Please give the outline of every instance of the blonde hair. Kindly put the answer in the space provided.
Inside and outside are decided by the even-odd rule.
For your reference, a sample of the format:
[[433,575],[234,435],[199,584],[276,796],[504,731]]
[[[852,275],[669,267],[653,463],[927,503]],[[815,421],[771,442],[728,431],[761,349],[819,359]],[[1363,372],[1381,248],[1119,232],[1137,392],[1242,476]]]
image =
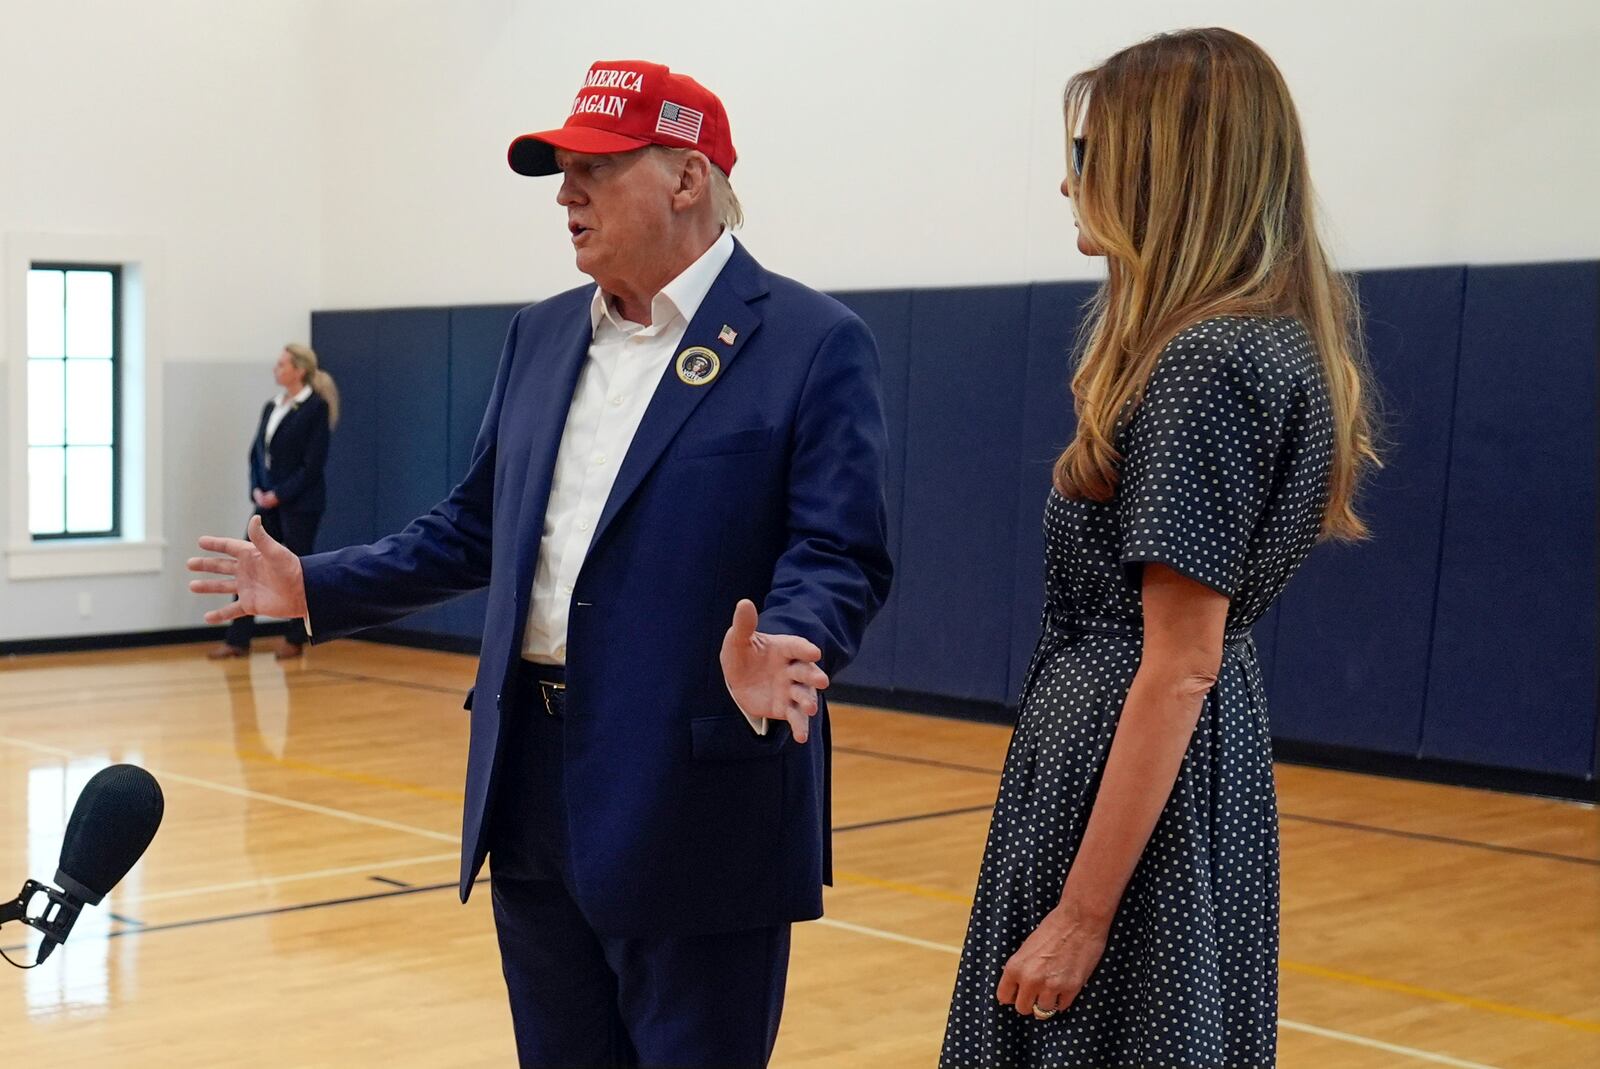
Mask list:
[[[730,231],[741,227],[744,222],[744,213],[738,197],[733,190],[728,175],[708,158],[711,202],[714,213],[719,223]],[[695,149],[663,146],[650,146],[653,150],[672,160],[675,165],[681,165],[682,159]]]
[[323,398],[328,407],[330,429],[336,427],[339,420],[340,402],[337,386],[331,374],[321,369],[315,351],[308,346],[297,343],[288,343],[284,347],[294,365],[304,374],[306,381],[317,395]]
[[1073,384],[1079,430],[1055,466],[1054,484],[1064,496],[1104,501],[1114,495],[1121,458],[1113,444],[1124,417],[1137,404],[1167,342],[1187,326],[1216,315],[1293,316],[1302,321],[1316,346],[1327,383],[1334,427],[1334,455],[1321,537],[1356,541],[1369,533],[1353,506],[1363,475],[1380,461],[1374,442],[1376,415],[1356,300],[1347,282],[1333,270],[1317,234],[1314,198],[1298,116],[1281,73],[1262,49],[1244,36],[1224,29],[1198,29],[1160,35],[1116,53],[1097,68],[1074,75],[1063,94],[1068,137],[1082,127],[1085,137],[1081,176],[1069,165],[1068,185],[1083,234],[1108,257],[1108,277],[1090,309]]

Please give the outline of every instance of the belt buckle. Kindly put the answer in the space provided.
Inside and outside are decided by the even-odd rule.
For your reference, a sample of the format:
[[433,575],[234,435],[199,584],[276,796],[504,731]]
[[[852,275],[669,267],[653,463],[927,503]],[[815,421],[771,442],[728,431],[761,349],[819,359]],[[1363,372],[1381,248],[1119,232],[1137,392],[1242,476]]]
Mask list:
[[567,689],[565,683],[554,683],[541,680],[538,685],[547,715],[554,718],[558,715],[552,705],[551,692],[563,692]]

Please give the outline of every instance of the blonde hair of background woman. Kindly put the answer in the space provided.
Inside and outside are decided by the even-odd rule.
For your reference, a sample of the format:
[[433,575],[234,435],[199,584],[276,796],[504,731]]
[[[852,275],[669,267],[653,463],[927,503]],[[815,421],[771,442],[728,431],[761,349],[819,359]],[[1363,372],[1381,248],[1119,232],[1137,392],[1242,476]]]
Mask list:
[[284,346],[294,365],[304,373],[305,380],[328,405],[330,429],[336,427],[339,420],[340,404],[337,387],[332,375],[320,368],[316,353],[308,346],[296,343],[289,343]]
[[1295,316],[1305,324],[1320,356],[1332,408],[1335,450],[1321,537],[1356,541],[1369,533],[1353,506],[1362,477],[1380,462],[1374,439],[1377,416],[1356,301],[1348,284],[1331,266],[1318,237],[1313,194],[1297,112],[1281,74],[1260,46],[1224,28],[1167,33],[1130,47],[1069,80],[1064,96],[1066,130],[1083,129],[1086,143],[1081,177],[1068,168],[1068,184],[1083,234],[1108,257],[1108,275],[1087,318],[1073,388],[1079,422],[1076,437],[1056,463],[1054,481],[1064,497],[1106,501],[1114,495],[1121,458],[1113,446],[1122,415],[1138,402],[1166,344],[1183,328],[1216,315]]

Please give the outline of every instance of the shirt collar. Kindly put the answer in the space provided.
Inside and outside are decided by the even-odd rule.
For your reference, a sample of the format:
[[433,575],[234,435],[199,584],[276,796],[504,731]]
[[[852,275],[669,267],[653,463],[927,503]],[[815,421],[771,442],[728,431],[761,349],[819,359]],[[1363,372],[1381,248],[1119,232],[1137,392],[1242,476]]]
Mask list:
[[290,404],[303,404],[311,395],[313,391],[311,385],[307,384],[299,391],[291,397],[281,393],[276,403],[281,407]]
[[695,261],[661,290],[652,300],[650,326],[642,328],[623,319],[612,306],[606,294],[597,286],[591,301],[591,330],[598,330],[603,320],[622,333],[652,336],[660,333],[680,315],[686,323],[691,321],[717,278],[733,255],[735,243],[730,231],[724,229],[718,239]]

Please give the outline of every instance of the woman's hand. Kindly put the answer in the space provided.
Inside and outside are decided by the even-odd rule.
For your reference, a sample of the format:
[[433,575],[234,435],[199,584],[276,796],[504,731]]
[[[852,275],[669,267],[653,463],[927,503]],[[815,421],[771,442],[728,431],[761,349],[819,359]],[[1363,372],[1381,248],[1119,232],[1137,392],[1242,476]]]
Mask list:
[[1109,921],[1093,920],[1062,905],[1050,912],[1007,963],[997,990],[997,996],[1002,1005],[1014,1005],[1019,1014],[1049,1017],[1072,1004],[1101,959],[1109,933]]

